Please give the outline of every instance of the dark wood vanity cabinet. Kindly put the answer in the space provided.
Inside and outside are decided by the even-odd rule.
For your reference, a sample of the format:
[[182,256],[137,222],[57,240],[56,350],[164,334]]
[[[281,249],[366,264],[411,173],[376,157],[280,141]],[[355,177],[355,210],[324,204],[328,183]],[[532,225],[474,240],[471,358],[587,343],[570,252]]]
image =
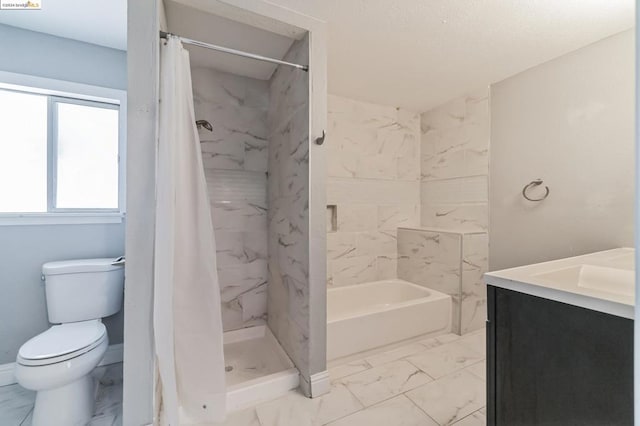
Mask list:
[[588,426],[633,425],[633,320],[492,286],[487,286],[488,298],[487,343],[487,424],[499,426],[527,426],[531,425],[560,426]]

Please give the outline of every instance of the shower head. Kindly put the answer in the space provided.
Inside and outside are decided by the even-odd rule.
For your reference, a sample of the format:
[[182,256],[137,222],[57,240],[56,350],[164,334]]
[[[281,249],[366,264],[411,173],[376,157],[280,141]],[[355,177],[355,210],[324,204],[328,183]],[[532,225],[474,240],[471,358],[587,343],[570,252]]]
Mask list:
[[196,123],[196,125],[198,129],[203,128],[211,132],[213,129],[212,130],[212,125],[206,120],[197,120]]

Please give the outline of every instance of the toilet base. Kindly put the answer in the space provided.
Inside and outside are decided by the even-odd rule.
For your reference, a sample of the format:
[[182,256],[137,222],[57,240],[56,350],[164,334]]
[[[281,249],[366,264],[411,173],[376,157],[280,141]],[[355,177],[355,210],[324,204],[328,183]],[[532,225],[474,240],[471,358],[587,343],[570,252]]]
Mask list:
[[36,400],[33,415],[32,426],[83,426],[91,419],[94,409],[95,383],[91,375],[88,374],[73,382],[61,387],[47,390],[41,390],[36,393]]

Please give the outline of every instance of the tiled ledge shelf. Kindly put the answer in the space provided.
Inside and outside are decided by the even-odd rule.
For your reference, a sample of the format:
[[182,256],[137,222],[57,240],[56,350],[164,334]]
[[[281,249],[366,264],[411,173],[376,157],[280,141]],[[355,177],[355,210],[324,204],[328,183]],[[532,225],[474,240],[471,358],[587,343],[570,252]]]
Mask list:
[[488,236],[486,231],[442,229],[423,227],[398,228],[398,277],[402,279],[451,295],[453,300],[452,332],[463,334],[483,327],[486,317],[486,291],[483,284],[482,278],[488,267]]
[[449,228],[442,228],[427,226],[407,226],[398,228],[400,230],[418,231],[429,232],[444,234],[458,234],[462,235],[479,234],[487,234],[487,231],[483,230],[472,230]]

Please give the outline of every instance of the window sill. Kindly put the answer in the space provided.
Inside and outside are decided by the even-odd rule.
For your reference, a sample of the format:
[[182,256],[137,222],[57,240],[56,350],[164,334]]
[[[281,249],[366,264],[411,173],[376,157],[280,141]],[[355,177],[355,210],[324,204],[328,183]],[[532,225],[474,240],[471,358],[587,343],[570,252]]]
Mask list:
[[0,226],[42,225],[57,225],[80,224],[103,224],[122,223],[126,214],[118,212],[111,212],[109,213],[0,213]]

